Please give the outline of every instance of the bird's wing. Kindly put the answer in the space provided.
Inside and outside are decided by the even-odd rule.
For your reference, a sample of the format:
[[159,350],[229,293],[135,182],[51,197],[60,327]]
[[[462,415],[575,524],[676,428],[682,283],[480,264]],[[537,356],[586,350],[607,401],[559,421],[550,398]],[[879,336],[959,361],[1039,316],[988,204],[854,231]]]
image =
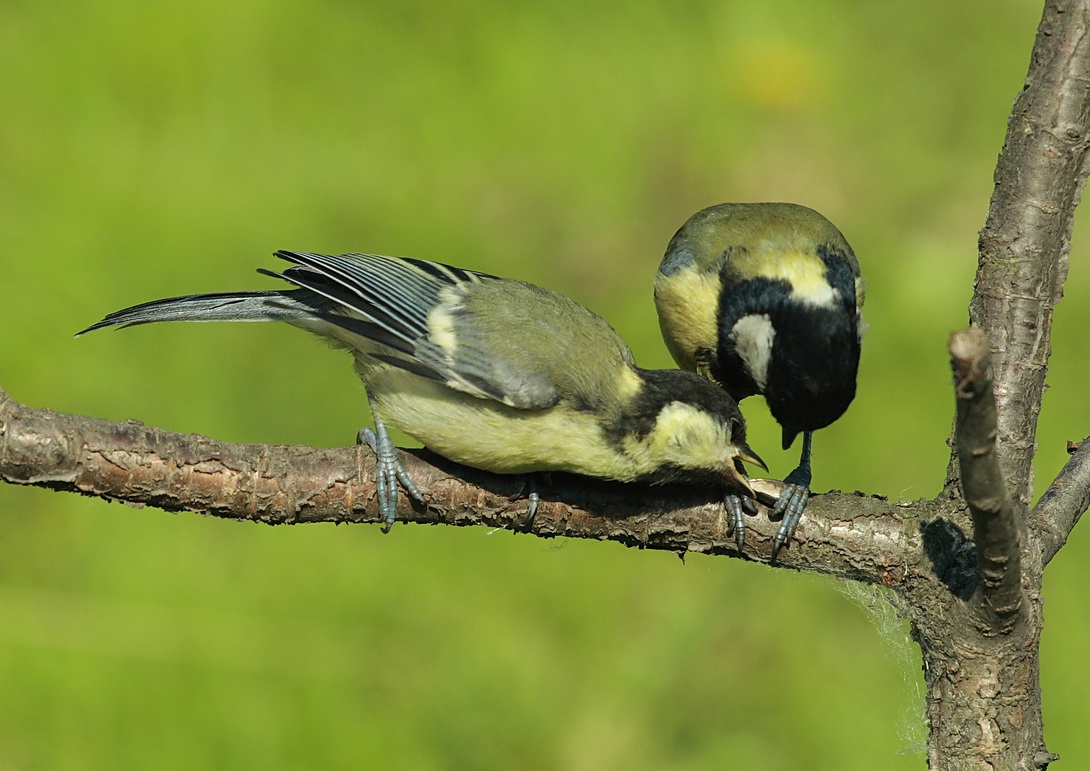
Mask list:
[[333,301],[334,307],[322,319],[373,344],[364,351],[365,355],[477,397],[495,400],[519,409],[541,409],[554,405],[559,399],[556,385],[544,370],[518,366],[473,333],[474,327],[464,300],[477,287],[498,282],[520,289],[524,284],[482,273],[423,260],[364,254],[325,255],[281,250],[275,255],[295,264],[281,274],[262,270]]

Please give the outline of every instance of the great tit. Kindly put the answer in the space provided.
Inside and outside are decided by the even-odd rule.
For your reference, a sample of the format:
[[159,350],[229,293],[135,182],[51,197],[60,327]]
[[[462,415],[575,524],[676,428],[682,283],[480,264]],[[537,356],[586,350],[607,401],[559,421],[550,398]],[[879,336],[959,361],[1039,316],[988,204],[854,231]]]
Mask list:
[[293,283],[297,289],[191,295],[148,302],[113,313],[78,334],[108,326],[167,321],[283,321],[317,334],[350,351],[370,402],[376,430],[360,432],[377,454],[376,487],[386,532],[395,520],[398,482],[418,501],[423,497],[401,466],[385,424],[396,426],[449,460],[486,471],[515,474],[560,471],[625,482],[697,482],[737,488],[752,495],[740,462],[765,465],[746,443],[745,422],[735,401],[712,383],[687,371],[639,369],[623,339],[600,317],[566,297],[531,284],[423,260],[363,254],[327,255],[281,251],[275,255],[294,264],[282,272],[258,271]]
[[[693,215],[671,239],[655,281],[655,300],[664,340],[678,365],[715,380],[738,402],[753,394],[763,394],[773,416],[782,427],[783,449],[789,448],[800,431],[804,436],[799,466],[783,481],[787,484],[771,515],[784,517],[775,538],[773,556],[792,537],[810,493],[812,432],[830,424],[842,415],[854,397],[861,343],[863,288],[857,259],[842,233],[819,212],[792,203],[737,203],[712,206]],[[733,495],[728,502],[740,548],[743,541],[742,501]]]

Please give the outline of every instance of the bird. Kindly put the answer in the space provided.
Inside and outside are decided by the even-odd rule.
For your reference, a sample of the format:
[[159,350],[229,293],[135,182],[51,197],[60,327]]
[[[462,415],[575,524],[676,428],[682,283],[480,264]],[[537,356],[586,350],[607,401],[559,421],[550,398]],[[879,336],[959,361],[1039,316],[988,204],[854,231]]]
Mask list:
[[[280,250],[274,255],[292,264],[281,272],[259,268],[259,273],[287,281],[295,288],[186,295],[143,303],[110,314],[76,336],[105,327],[172,321],[282,321],[316,334],[351,353],[371,407],[374,429],[364,428],[357,439],[370,445],[376,456],[376,490],[384,533],[395,522],[399,482],[409,496],[423,503],[423,495],[402,466],[386,425],[397,427],[435,453],[464,466],[502,474],[566,472],[621,482],[686,483],[724,487],[752,496],[743,463],[768,468],[746,442],[746,424],[736,402],[716,385],[688,371],[640,369],[625,341],[603,318],[564,296],[533,284],[426,260],[356,253],[331,255]],[[538,505],[531,475],[530,523]]]
[[[800,432],[803,436],[800,464],[784,480],[785,486],[770,516],[783,516],[773,544],[773,558],[793,536],[810,494],[812,434],[841,417],[855,396],[864,323],[861,314],[864,292],[858,260],[844,236],[827,218],[812,209],[793,203],[725,203],[704,208],[687,220],[670,241],[656,276],[654,296],[661,330],[668,349],[679,366],[715,381],[737,401],[761,393],[782,430],[783,449],[788,449]],[[739,550],[745,540],[742,500],[732,494],[727,498]]]

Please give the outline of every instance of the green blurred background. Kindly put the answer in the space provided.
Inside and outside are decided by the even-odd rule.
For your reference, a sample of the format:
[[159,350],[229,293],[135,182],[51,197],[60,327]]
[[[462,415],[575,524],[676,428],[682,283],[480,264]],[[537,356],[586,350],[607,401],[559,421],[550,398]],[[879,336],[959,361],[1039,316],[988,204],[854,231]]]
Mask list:
[[[173,3],[8,1],[0,5],[0,260],[0,384],[23,403],[239,441],[344,446],[367,419],[363,395],[346,357],[285,326],[167,325],[72,339],[72,333],[117,308],[165,295],[276,286],[253,269],[276,266],[272,250],[367,251],[424,257],[533,281],[569,294],[607,317],[630,342],[643,366],[670,366],[651,305],[651,280],[669,237],[695,210],[721,201],[790,200],[813,206],[836,222],[855,247],[868,282],[868,322],[858,399],[845,417],[817,437],[815,489],[867,490],[905,501],[935,494],[944,476],[952,403],[945,340],[966,322],[976,251],[1010,104],[1022,85],[1040,9],[1034,2],[693,1],[464,3],[179,0]],[[919,660],[902,623],[874,613],[868,592],[852,598],[833,580],[724,559],[676,556],[478,529],[303,526],[268,528],[4,486],[0,502],[0,769],[389,768],[920,768]],[[1081,573],[1090,547],[1080,530],[1049,569],[1042,675],[1048,743],[1075,767],[1090,764],[1090,738],[1082,720],[1090,615]],[[1065,460],[1064,442],[1089,433],[1082,339],[1090,322],[1086,245],[1077,229],[1067,299],[1058,310],[1037,465],[1039,493]],[[746,402],[753,445],[780,475],[794,466],[763,403]]]

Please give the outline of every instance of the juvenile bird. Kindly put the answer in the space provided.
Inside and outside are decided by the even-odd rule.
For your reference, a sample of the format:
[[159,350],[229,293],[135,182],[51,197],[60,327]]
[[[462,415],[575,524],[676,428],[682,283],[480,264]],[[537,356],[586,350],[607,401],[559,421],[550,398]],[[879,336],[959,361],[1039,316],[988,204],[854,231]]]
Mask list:
[[[376,429],[360,432],[377,456],[376,486],[385,532],[395,520],[398,482],[419,501],[421,494],[402,467],[385,424],[398,427],[436,453],[467,466],[498,473],[569,472],[624,482],[699,482],[734,487],[751,494],[739,461],[765,465],[746,443],[744,420],[735,401],[717,386],[690,372],[638,369],[628,346],[602,318],[563,296],[531,284],[428,261],[363,254],[327,255],[281,251],[275,255],[294,264],[282,272],[258,271],[290,282],[297,289],[191,295],[148,302],[113,313],[78,334],[109,326],[168,321],[283,321],[317,334],[350,351],[369,398]],[[536,507],[536,496],[530,496],[531,517]]]
[[[670,242],[656,278],[655,297],[661,329],[670,352],[681,367],[698,372],[720,384],[735,400],[762,393],[783,432],[783,449],[789,448],[799,433],[804,434],[799,466],[785,478],[786,486],[772,513],[783,518],[774,543],[773,557],[792,537],[810,493],[812,432],[839,419],[854,398],[863,326],[861,315],[863,288],[857,259],[841,232],[815,210],[791,203],[719,204],[699,211],[684,224]],[[743,542],[744,524],[741,499],[729,497],[739,549]]]

